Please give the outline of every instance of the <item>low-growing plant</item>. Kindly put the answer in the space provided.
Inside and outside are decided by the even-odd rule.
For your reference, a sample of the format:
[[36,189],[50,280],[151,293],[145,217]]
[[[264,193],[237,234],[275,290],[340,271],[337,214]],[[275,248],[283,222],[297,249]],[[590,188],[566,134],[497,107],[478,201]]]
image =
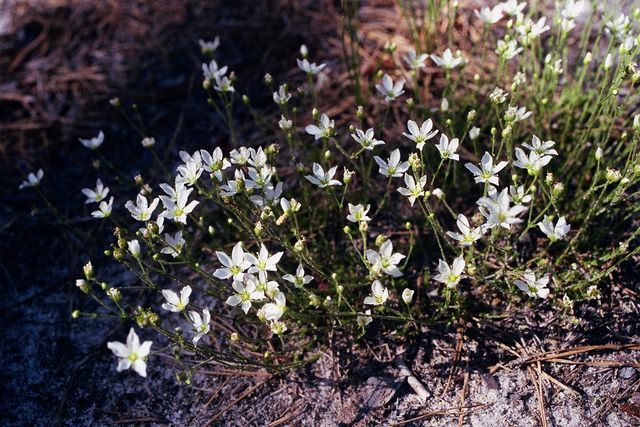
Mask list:
[[[472,316],[500,316],[508,304],[543,305],[552,310],[569,313],[573,305],[599,296],[612,272],[638,251],[638,204],[640,115],[634,115],[640,71],[634,61],[640,50],[638,8],[630,16],[598,11],[596,2],[570,0],[558,3],[552,18],[548,9],[511,0],[475,11],[482,37],[470,53],[456,50],[452,32],[463,13],[457,3],[397,1],[415,49],[402,51],[392,42],[386,44],[373,72],[364,73],[358,53],[358,2],[346,1],[342,35],[345,65],[354,102],[338,123],[323,109],[322,89],[332,76],[328,66],[313,61],[304,45],[298,53],[299,80],[277,85],[269,74],[263,78],[279,110],[280,119],[257,112],[248,97],[235,93],[235,75],[212,58],[203,64],[203,86],[210,104],[229,129],[228,145],[180,153],[181,162],[162,183],[135,176],[137,194],[109,196],[110,170],[102,170],[95,188],[82,189],[88,203],[98,205],[91,216],[113,222],[115,241],[105,253],[136,274],[136,286],[118,286],[88,263],[76,285],[103,307],[96,313],[74,312],[74,317],[112,315],[165,335],[169,345],[161,349],[179,358],[188,354],[187,373],[209,361],[243,367],[286,368],[308,362],[330,334],[340,333],[360,341],[370,329],[404,335],[420,330],[421,325],[462,320]],[[131,368],[144,377],[152,342],[140,343],[133,327],[125,343],[109,342],[109,347],[119,359],[118,370]],[[233,123],[239,101],[255,119],[255,129],[275,143],[255,145]],[[111,102],[139,130],[143,146],[151,151],[160,171],[170,169],[155,153],[155,140],[118,99]],[[97,137],[80,141],[97,154],[106,138],[102,132]],[[201,42],[202,54],[213,58],[220,42]],[[31,174],[21,187],[39,188],[43,173]],[[434,42],[446,39],[446,48]]]

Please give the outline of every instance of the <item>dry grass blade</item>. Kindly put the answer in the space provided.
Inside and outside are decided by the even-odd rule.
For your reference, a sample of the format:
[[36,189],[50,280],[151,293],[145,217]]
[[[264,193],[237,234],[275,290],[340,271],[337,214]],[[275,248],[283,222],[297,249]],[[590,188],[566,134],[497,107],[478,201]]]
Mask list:
[[232,407],[255,391],[271,379],[271,375],[269,377],[257,384],[251,387],[241,394],[240,396],[233,400],[228,404],[223,407],[219,412],[212,416],[212,417],[208,422],[203,425],[205,426],[209,426],[228,411]]
[[467,414],[469,414],[492,405],[494,403],[488,403],[486,404],[478,404],[470,405],[462,407],[455,407],[425,412],[415,417],[401,421],[390,424],[392,426],[396,426],[403,425],[414,422],[423,420],[430,417],[446,415],[454,415],[463,410],[468,411]]
[[306,408],[305,400],[302,400],[297,403],[291,407],[286,410],[278,419],[268,424],[268,427],[276,427],[287,423],[295,417],[299,415],[300,412]]

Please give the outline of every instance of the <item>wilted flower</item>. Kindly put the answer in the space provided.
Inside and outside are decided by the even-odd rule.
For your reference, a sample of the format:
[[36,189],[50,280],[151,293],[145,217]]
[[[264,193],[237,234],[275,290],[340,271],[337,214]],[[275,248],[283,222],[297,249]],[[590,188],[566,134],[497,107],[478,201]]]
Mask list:
[[356,319],[358,325],[363,328],[372,322],[371,311],[372,310],[368,309],[363,313],[358,313]]
[[523,280],[517,279],[515,281],[515,285],[521,290],[531,297],[535,297],[543,299],[547,297],[549,293],[549,289],[546,287],[549,281],[549,275],[545,275],[537,280],[535,273],[532,270],[528,269],[524,273]]
[[131,368],[142,377],[147,377],[146,364],[145,360],[150,352],[152,341],[146,341],[140,344],[139,338],[132,327],[125,343],[113,341],[107,343],[107,346],[119,360],[117,371],[120,372]]

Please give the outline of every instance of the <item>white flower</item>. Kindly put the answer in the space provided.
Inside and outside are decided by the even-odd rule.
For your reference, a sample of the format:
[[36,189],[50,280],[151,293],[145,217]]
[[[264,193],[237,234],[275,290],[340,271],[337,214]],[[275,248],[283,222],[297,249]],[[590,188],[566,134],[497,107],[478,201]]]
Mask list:
[[141,140],[141,145],[145,148],[149,148],[155,145],[156,142],[154,137],[146,137]]
[[493,194],[492,196],[480,198],[477,203],[480,207],[480,211],[487,220],[485,228],[492,228],[496,226],[500,226],[509,230],[512,224],[517,224],[523,221],[516,216],[527,210],[526,206],[520,205],[510,206],[510,200],[508,191],[505,187],[499,194]]
[[492,8],[486,7],[482,7],[480,11],[476,10],[474,12],[477,17],[486,25],[492,25],[498,22],[502,17],[503,10],[501,3]]
[[246,284],[238,280],[234,280],[232,286],[237,293],[227,298],[226,303],[231,306],[240,306],[244,313],[247,314],[252,305],[252,301],[264,299],[264,292],[256,290],[256,279],[251,277],[247,280]]
[[454,138],[449,141],[448,137],[443,133],[442,133],[438,144],[436,144],[436,147],[440,153],[442,159],[449,159],[457,161],[459,160],[459,156],[456,152],[458,148],[459,142],[458,138]]
[[433,123],[431,119],[427,119],[419,128],[415,121],[411,120],[407,121],[407,126],[410,134],[403,133],[403,137],[404,136],[411,140],[415,142],[418,150],[422,150],[424,146],[426,141],[434,137],[438,132],[437,130],[432,131]]
[[273,169],[269,166],[263,166],[258,169],[251,167],[248,168],[249,179],[246,179],[245,183],[247,189],[261,189],[269,184],[273,173]]
[[216,36],[213,41],[206,41],[202,39],[199,40],[199,44],[202,52],[204,54],[210,55],[211,54],[219,47],[220,43],[220,41],[219,36]]
[[497,175],[503,168],[507,166],[507,161],[502,161],[494,165],[492,156],[486,151],[481,159],[480,168],[472,163],[466,163],[465,166],[468,170],[474,174],[474,179],[476,183],[489,183],[497,186],[500,183]]
[[192,292],[192,288],[188,285],[182,288],[179,296],[174,291],[166,289],[161,291],[167,302],[162,304],[162,308],[168,311],[175,312],[180,312],[184,310],[189,303],[189,298]]
[[554,226],[552,221],[550,217],[545,215],[543,221],[537,224],[540,229],[552,242],[563,239],[567,234],[571,227],[566,221],[565,217],[563,216],[559,218],[555,226]]
[[480,133],[480,129],[477,127],[473,127],[469,132],[469,136],[471,140],[475,140],[479,135]]
[[482,227],[471,228],[470,224],[468,220],[465,215],[459,214],[456,221],[458,229],[460,230],[460,233],[448,231],[446,234],[453,239],[459,241],[461,246],[471,246],[475,242],[481,238],[485,231],[486,230]]
[[293,198],[292,198],[288,200],[284,198],[283,197],[280,201],[280,205],[285,215],[290,215],[294,213],[299,211],[301,207],[301,205],[298,201]]
[[135,332],[133,328],[131,328],[126,341],[126,344],[116,341],[108,342],[107,346],[119,360],[117,371],[120,372],[131,368],[142,377],[147,377],[145,360],[150,352],[152,341],[146,341],[141,344],[138,336]]
[[459,51],[456,53],[456,57],[454,57],[450,49],[448,47],[444,52],[442,57],[434,54],[430,55],[431,59],[440,67],[449,70],[457,67],[461,65],[465,64],[466,60]]
[[515,149],[515,153],[517,160],[513,162],[513,166],[523,169],[526,169],[529,175],[537,175],[541,169],[549,163],[552,158],[551,156],[542,156],[538,155],[535,151],[530,151],[528,157],[525,153],[521,148],[517,147]]
[[300,70],[304,71],[304,72],[309,74],[316,75],[325,68],[326,64],[315,65],[317,64],[315,63],[309,63],[309,62],[306,58],[301,60],[297,58],[297,64]]
[[156,208],[159,202],[159,198],[154,198],[149,206],[148,202],[146,197],[141,194],[137,194],[136,205],[131,201],[127,201],[125,206],[129,211],[134,219],[145,222],[150,220],[153,212]]
[[222,264],[223,268],[215,269],[214,276],[220,279],[226,279],[232,276],[234,281],[242,281],[244,277],[244,272],[251,267],[251,262],[248,261],[242,247],[242,243],[238,242],[233,248],[231,258],[221,251],[216,251],[216,255],[218,259]]
[[277,334],[275,335],[280,335],[287,331],[287,327],[285,323],[281,321],[272,321],[269,323],[269,327],[272,333]]
[[375,139],[374,132],[373,128],[369,128],[366,132],[359,129],[355,129],[355,133],[351,134],[352,138],[359,143],[362,148],[366,150],[372,150],[376,146],[385,144],[384,141]]
[[533,135],[531,144],[525,143],[521,144],[526,148],[537,153],[538,155],[543,156],[549,156],[558,154],[556,150],[552,148],[556,143],[553,141],[545,141],[543,144],[541,141],[536,135]]
[[276,205],[280,199],[280,197],[282,194],[283,182],[278,182],[275,187],[271,184],[266,185],[263,189],[263,196],[257,195],[250,196],[250,200],[257,206],[263,207]]
[[276,294],[280,291],[279,284],[275,281],[271,280],[267,280],[266,275],[260,275],[257,279],[251,275],[246,276],[256,279],[256,289],[258,291],[260,291],[270,298],[274,298]]
[[177,223],[186,224],[186,218],[200,202],[196,201],[193,201],[187,204],[189,195],[193,190],[193,188],[186,188],[182,183],[176,183],[175,191],[167,185],[163,187],[169,196],[159,196],[164,206],[165,210],[162,214],[165,218],[170,219]]
[[405,303],[405,304],[409,305],[412,301],[414,293],[414,291],[408,288],[405,288],[402,293],[401,295],[402,299]]
[[84,139],[80,138],[79,140],[82,144],[84,146],[90,149],[94,150],[96,149],[102,145],[104,141],[104,135],[102,131],[100,131],[98,135],[95,137],[88,139]]
[[491,102],[497,105],[501,104],[505,102],[509,94],[499,87],[497,87],[490,93],[489,98]]
[[230,152],[231,163],[243,166],[247,164],[251,155],[251,150],[246,147],[242,146],[237,149],[235,149]]
[[532,201],[532,197],[530,194],[526,194],[525,189],[523,185],[516,187],[512,185],[509,188],[509,194],[512,202],[516,204],[526,204]]
[[229,161],[225,158],[222,151],[220,147],[216,147],[211,154],[205,150],[200,150],[200,154],[203,162],[203,169],[208,172],[209,172],[211,176],[215,176],[218,181],[222,181],[222,171],[230,167],[231,165]]
[[285,85],[280,85],[278,91],[273,93],[273,99],[275,103],[279,105],[283,105],[287,103],[290,99],[291,98],[291,94],[287,93],[287,86]]
[[523,23],[516,25],[516,30],[520,33],[522,44],[526,46],[533,40],[537,39],[540,35],[549,30],[550,28],[549,26],[545,25],[546,21],[546,17],[541,17],[537,22],[533,22],[529,17]]
[[292,120],[287,119],[284,115],[281,115],[281,119],[279,120],[278,125],[281,129],[286,131],[291,129],[293,125],[293,124]]
[[203,170],[199,151],[195,153],[197,153],[197,159],[192,159],[183,164],[178,166],[177,170],[179,175],[176,178],[176,184],[181,183],[191,186],[195,185],[195,184],[201,175]]
[[192,340],[193,344],[196,345],[203,335],[207,334],[210,330],[210,323],[211,317],[208,308],[204,308],[201,316],[198,312],[194,311],[189,311],[188,315],[193,324],[192,329],[195,334]]
[[139,243],[138,240],[132,240],[127,242],[128,249],[132,256],[136,258],[140,256],[141,252],[141,248]]
[[426,60],[429,58],[429,55],[423,54],[418,55],[414,49],[410,49],[403,58],[403,59],[408,66],[413,70],[418,70],[424,68]]
[[44,175],[43,169],[39,169],[36,173],[29,173],[26,180],[22,181],[22,182],[19,187],[19,189],[21,189],[29,187],[35,187],[39,185]]
[[335,124],[335,120],[330,120],[328,116],[323,113],[317,126],[312,124],[305,127],[305,131],[309,134],[314,136],[315,140],[324,138],[328,138],[332,136]]
[[321,165],[317,163],[313,163],[312,169],[314,176],[306,175],[305,177],[308,181],[317,186],[321,188],[325,188],[328,186],[340,186],[343,184],[341,182],[333,178],[337,170],[337,166],[332,167],[325,172]]
[[377,279],[371,284],[371,295],[366,297],[364,300],[364,304],[368,305],[372,305],[376,306],[384,304],[388,298],[389,293],[388,289],[384,287]]
[[510,60],[517,56],[523,49],[522,47],[518,47],[517,40],[510,40],[506,42],[502,40],[498,40],[497,45],[495,52],[497,54],[504,60]]
[[[167,245],[162,250],[161,248],[161,253],[170,255],[175,258],[179,256],[185,244],[185,240],[182,236],[182,231],[178,231],[175,236],[165,233],[164,239]],[[162,219],[163,217],[158,218]]]
[[396,149],[391,152],[390,156],[386,162],[378,156],[374,156],[374,161],[378,164],[379,168],[379,173],[385,176],[390,177],[401,177],[409,168],[409,164],[407,161],[401,162],[399,149]]
[[291,275],[292,274],[287,274],[283,276],[283,280],[285,280],[293,284],[297,288],[301,288],[305,285],[311,282],[314,278],[310,275],[306,275],[302,264],[299,264],[297,268],[295,276]]
[[282,292],[278,292],[273,299],[273,302],[268,303],[263,306],[261,310],[264,315],[265,320],[270,321],[276,321],[280,319],[284,313],[286,306],[286,300],[285,296]]
[[440,109],[443,113],[444,112],[448,111],[449,107],[449,103],[447,97],[443,98],[441,102]]
[[370,205],[367,205],[366,208],[361,204],[355,205],[348,203],[349,214],[346,219],[351,222],[357,223],[362,222],[367,222],[372,219],[366,215],[370,209]]
[[417,182],[415,180],[413,176],[405,172],[404,176],[404,180],[406,187],[400,187],[396,190],[404,196],[408,197],[410,202],[411,206],[413,206],[417,198],[424,196],[424,188],[426,184],[427,179],[426,175],[419,178]]
[[105,199],[110,191],[108,187],[105,187],[100,179],[98,177],[96,184],[96,188],[95,190],[88,188],[84,188],[80,191],[87,197],[85,204],[98,203]]
[[561,17],[566,20],[574,20],[582,13],[587,10],[589,6],[588,2],[584,0],[566,0],[560,12]]
[[451,267],[449,265],[447,262],[441,259],[439,261],[438,267],[439,275],[434,276],[434,280],[445,284],[449,288],[454,288],[458,284],[460,280],[466,264],[462,256],[458,256],[460,257],[455,258]]
[[521,121],[526,119],[532,115],[532,112],[526,110],[526,107],[510,107],[505,113],[505,121],[509,122],[509,123]]
[[215,79],[220,76],[224,76],[229,68],[226,66],[219,68],[217,63],[214,59],[208,64],[202,64],[203,77],[207,80]]
[[535,297],[543,299],[547,297],[549,293],[549,289],[546,287],[549,281],[549,275],[545,275],[541,278],[537,279],[534,272],[528,269],[524,272],[523,280],[515,279],[515,285],[521,290],[531,297]]
[[368,309],[363,313],[358,313],[356,319],[358,325],[363,328],[372,322],[371,311],[372,310]]
[[376,84],[375,86],[379,93],[384,96],[385,101],[388,102],[395,100],[399,96],[403,94],[404,92],[403,88],[406,80],[402,79],[398,80],[395,84],[392,79],[388,74],[384,74],[381,84]]
[[113,202],[114,198],[112,196],[109,201],[104,201],[100,202],[98,209],[92,212],[91,211],[91,216],[95,218],[107,218],[111,215],[113,207]]
[[393,246],[391,240],[386,240],[380,247],[378,252],[372,249],[368,249],[366,252],[366,257],[371,267],[371,271],[375,276],[379,276],[383,272],[393,277],[400,277],[402,274],[397,265],[406,256],[399,253],[393,253]]
[[284,252],[278,252],[273,255],[269,255],[267,248],[263,245],[262,245],[258,254],[258,256],[252,255],[254,254],[248,252],[244,254],[246,260],[253,265],[249,268],[249,273],[258,273],[266,275],[267,271],[277,271],[277,264],[280,260]]
[[622,40],[630,29],[630,21],[629,17],[621,13],[615,20],[607,21],[605,30],[609,34],[611,34],[620,40]]
[[526,2],[518,3],[518,0],[508,0],[500,4],[502,11],[506,14],[510,16],[515,16],[520,15],[526,6]]
[[215,80],[214,90],[224,93],[228,92],[235,92],[235,90],[230,79],[226,76],[222,77],[219,75],[214,75]]

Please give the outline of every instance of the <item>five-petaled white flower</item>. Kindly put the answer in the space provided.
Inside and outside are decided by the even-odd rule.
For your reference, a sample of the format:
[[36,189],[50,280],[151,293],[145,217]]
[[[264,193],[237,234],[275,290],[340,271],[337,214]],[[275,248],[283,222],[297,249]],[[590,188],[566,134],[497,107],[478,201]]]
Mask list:
[[184,310],[189,303],[189,298],[192,292],[192,288],[188,285],[182,288],[179,295],[172,290],[166,289],[161,291],[167,302],[162,304],[162,308],[169,311],[174,312],[180,312]]
[[195,346],[201,338],[210,331],[210,324],[211,316],[209,310],[205,307],[202,313],[202,317],[199,312],[193,311],[188,312],[189,317],[193,324],[192,329],[195,334],[192,341]]
[[253,265],[249,268],[249,273],[258,273],[262,275],[266,275],[268,271],[277,271],[277,264],[280,260],[284,252],[278,252],[273,255],[269,255],[267,248],[263,245],[262,245],[258,254],[258,256],[248,252],[244,254],[246,260]]
[[520,33],[521,39],[522,44],[526,46],[533,40],[537,39],[540,35],[549,30],[550,28],[549,26],[545,25],[546,21],[546,17],[542,16],[539,20],[535,22],[528,18],[523,22],[515,27],[517,32]]
[[403,58],[403,59],[408,66],[413,70],[418,70],[424,68],[426,60],[429,58],[429,55],[423,54],[418,55],[414,49],[410,49]]
[[379,168],[379,173],[385,176],[390,177],[401,177],[409,168],[409,164],[407,161],[401,162],[400,153],[399,149],[394,149],[391,153],[389,157],[386,162],[378,156],[374,156],[374,161],[378,164]]
[[203,169],[211,174],[211,176],[215,176],[218,181],[222,181],[223,176],[222,173],[223,170],[228,168],[231,166],[228,160],[224,156],[222,151],[220,147],[216,147],[211,154],[205,150],[200,150],[201,157],[204,164]]
[[226,303],[231,306],[240,306],[244,313],[247,314],[252,305],[252,301],[264,299],[264,292],[256,290],[257,284],[255,277],[249,277],[245,284],[242,281],[234,280],[232,286],[236,293],[227,298]]
[[525,153],[521,148],[517,147],[515,149],[515,153],[517,160],[513,162],[513,166],[516,167],[527,170],[528,174],[533,176],[538,174],[542,168],[548,164],[553,157],[546,155],[541,156],[534,151],[530,151],[528,157]]
[[370,205],[364,206],[361,204],[355,205],[348,203],[349,214],[346,219],[351,222],[357,223],[362,222],[367,222],[372,219],[366,215],[370,209]]
[[325,172],[321,165],[317,163],[313,163],[312,169],[314,175],[306,175],[305,177],[308,181],[317,186],[321,188],[324,188],[328,186],[340,186],[343,184],[341,182],[333,178],[337,170],[337,166],[331,167]]
[[366,150],[372,150],[376,146],[385,144],[384,141],[376,139],[374,136],[374,132],[373,127],[365,131],[358,129],[355,130],[355,133],[351,134],[352,138],[359,143],[362,148]]
[[389,293],[388,289],[383,286],[377,279],[371,284],[371,295],[366,297],[364,300],[364,304],[369,305],[375,305],[373,306],[383,305],[386,301],[388,299]]
[[458,138],[454,138],[449,141],[448,137],[442,132],[439,143],[435,145],[440,154],[442,159],[450,159],[455,161],[459,161],[459,156],[456,152],[458,148],[459,142]]
[[242,281],[244,278],[244,272],[251,267],[251,263],[247,260],[246,255],[242,248],[242,243],[238,242],[233,248],[231,258],[225,253],[221,251],[216,251],[216,255],[224,267],[216,269],[214,273],[214,276],[220,279],[226,279],[232,276],[234,281]]
[[482,227],[471,228],[470,224],[468,220],[465,215],[459,214],[456,222],[460,233],[456,232],[448,231],[446,234],[453,239],[459,241],[461,246],[471,246],[475,242],[481,238],[484,233],[486,229]]
[[559,218],[555,226],[554,225],[552,219],[548,216],[545,215],[544,219],[537,224],[541,231],[553,242],[565,238],[571,227],[566,221],[565,217],[563,216]]
[[454,259],[452,266],[451,266],[444,260],[440,259],[438,266],[439,275],[434,276],[434,280],[445,284],[449,288],[454,288],[459,282],[461,278],[466,264],[462,256],[460,256]]
[[276,321],[280,319],[284,313],[286,306],[286,299],[284,293],[281,292],[277,292],[273,299],[273,302],[266,303],[261,309],[262,313],[266,321]]
[[472,163],[466,163],[465,167],[474,174],[474,179],[476,183],[489,183],[497,186],[499,183],[499,179],[497,175],[508,164],[506,161],[502,161],[494,165],[493,157],[487,152],[485,152],[481,160],[480,167]]
[[219,46],[220,44],[220,40],[219,36],[216,36],[213,41],[206,41],[202,39],[199,40],[199,43],[202,53],[208,55],[212,54]]
[[44,175],[44,173],[42,169],[40,169],[35,173],[32,172],[28,174],[27,179],[23,181],[22,182],[19,187],[19,189],[21,189],[29,187],[35,187],[39,185]]
[[91,216],[95,218],[107,218],[111,215],[113,207],[113,203],[114,199],[112,196],[109,201],[101,201],[99,204],[98,209],[92,212],[91,211]]
[[393,277],[399,277],[403,275],[397,265],[401,260],[405,258],[405,255],[398,253],[393,253],[393,245],[391,240],[386,240],[380,247],[378,252],[372,249],[368,249],[366,252],[366,258],[370,265],[371,271],[374,276],[379,276],[383,272]]
[[520,108],[514,106],[509,108],[505,113],[505,121],[510,123],[515,122],[521,121],[526,119],[532,115],[532,112],[526,110],[526,107],[518,107]]
[[437,130],[432,131],[433,123],[431,119],[427,119],[419,128],[415,121],[411,120],[407,121],[407,126],[410,134],[403,133],[403,137],[404,136],[411,140],[415,142],[418,150],[422,150],[424,146],[426,141],[434,137],[438,132]]
[[306,126],[305,130],[308,134],[313,135],[315,140],[332,137],[335,125],[335,120],[330,120],[327,115],[323,113],[320,117],[320,120],[317,125],[311,124]]
[[510,16],[516,16],[521,14],[526,6],[526,2],[518,3],[518,0],[508,0],[501,3],[500,5],[504,13]]
[[487,228],[492,228],[496,226],[500,226],[506,229],[510,229],[511,225],[523,222],[517,216],[527,210],[526,206],[520,205],[510,206],[510,199],[507,187],[499,193],[495,193],[489,196],[480,198],[477,203],[480,207],[480,211],[487,221],[484,226]]
[[518,279],[514,280],[517,287],[531,297],[535,297],[543,299],[547,297],[550,291],[547,287],[550,278],[549,275],[545,275],[537,279],[535,274],[532,270],[528,269],[523,273],[523,280]]
[[475,15],[486,25],[492,25],[498,22],[502,17],[503,12],[502,5],[498,4],[492,8],[486,7],[482,7],[479,11],[477,10],[474,11]]
[[186,242],[182,236],[182,231],[177,231],[174,237],[165,232],[164,239],[167,245],[161,249],[161,253],[170,255],[175,258],[179,256]]
[[311,275],[306,275],[302,264],[299,264],[297,268],[295,276],[290,274],[283,275],[283,279],[293,284],[295,287],[300,288],[309,283],[314,279]]
[[425,175],[419,178],[417,182],[411,174],[405,172],[404,176],[404,180],[406,187],[400,187],[396,190],[404,196],[408,197],[411,206],[413,206],[417,198],[424,196],[424,188],[426,184],[427,176]]
[[119,360],[117,368],[118,373],[131,368],[142,377],[147,377],[145,358],[146,359],[150,352],[152,341],[146,341],[141,344],[138,336],[135,332],[133,328],[131,328],[126,340],[126,344],[121,342],[116,341],[108,342],[107,346]]
[[159,202],[159,198],[154,198],[149,205],[146,197],[141,194],[137,194],[136,205],[131,201],[127,201],[125,206],[129,211],[134,219],[145,222],[150,220],[153,212],[156,208]]
[[504,60],[511,60],[521,52],[523,51],[523,47],[518,47],[518,44],[516,40],[510,40],[506,42],[502,40],[498,40],[497,45],[495,52],[497,54]]
[[177,223],[186,224],[186,219],[187,217],[199,203],[199,201],[194,200],[187,204],[189,196],[193,190],[193,188],[187,188],[181,183],[176,183],[175,190],[168,186],[162,188],[169,194],[166,196],[159,196],[164,206],[165,210],[162,214],[165,218],[170,219]]
[[466,63],[465,59],[459,51],[457,52],[455,58],[450,50],[451,49],[447,48],[441,57],[437,55],[433,54],[430,55],[431,58],[438,66],[447,70],[453,69]]
[[308,74],[316,75],[322,71],[326,66],[327,65],[323,63],[319,65],[316,65],[316,63],[310,63],[306,58],[301,60],[297,58],[297,64],[300,70],[301,70]]
[[98,177],[95,190],[88,188],[84,188],[80,191],[87,197],[85,204],[98,203],[105,199],[109,193],[109,188],[104,186],[101,180]]
[[558,154],[556,150],[552,148],[555,144],[555,142],[550,140],[543,142],[535,135],[533,135],[531,144],[525,143],[522,144],[524,147],[532,151],[541,156],[550,156]]
[[273,99],[276,104],[280,105],[284,105],[290,100],[291,96],[292,95],[287,92],[287,86],[285,85],[280,85],[278,91],[273,93]]
[[204,78],[208,80],[215,79],[219,76],[225,75],[229,67],[225,66],[219,68],[217,62],[213,59],[209,64],[203,63],[202,68]]
[[395,84],[392,79],[388,74],[384,74],[382,79],[382,83],[376,84],[375,86],[379,93],[384,96],[385,101],[388,102],[395,100],[399,96],[403,94],[404,92],[403,88],[406,80],[402,79],[398,80]]
[[95,137],[88,139],[84,139],[80,138],[79,140],[82,144],[84,146],[90,149],[94,150],[98,148],[103,144],[104,140],[104,134],[101,130],[98,135]]
[[514,204],[526,204],[532,201],[532,195],[526,193],[523,185],[516,187],[512,185],[509,187],[509,193],[511,200]]

